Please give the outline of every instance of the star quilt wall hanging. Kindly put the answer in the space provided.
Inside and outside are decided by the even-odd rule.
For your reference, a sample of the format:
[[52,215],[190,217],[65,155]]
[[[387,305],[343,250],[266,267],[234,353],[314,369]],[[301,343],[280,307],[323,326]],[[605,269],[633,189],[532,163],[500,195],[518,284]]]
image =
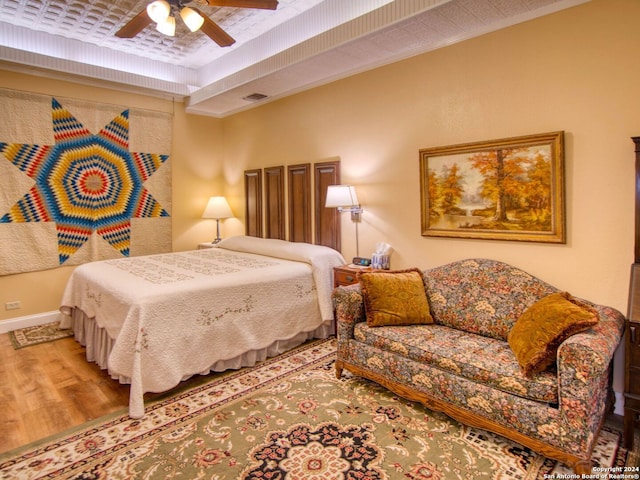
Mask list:
[[171,148],[172,114],[0,89],[0,164],[0,263],[0,275],[35,271],[97,260],[167,252],[171,251],[171,177],[169,153]]

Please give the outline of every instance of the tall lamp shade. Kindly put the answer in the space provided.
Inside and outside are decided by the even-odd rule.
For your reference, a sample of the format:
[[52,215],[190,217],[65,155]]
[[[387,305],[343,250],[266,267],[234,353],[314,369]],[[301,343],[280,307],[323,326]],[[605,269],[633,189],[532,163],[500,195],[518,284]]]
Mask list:
[[354,186],[348,185],[328,185],[325,203],[325,208],[335,208],[340,212],[351,212],[351,220],[355,223],[356,245],[356,255],[359,256],[358,223],[361,219],[361,215],[363,211],[358,201],[357,195]]
[[220,232],[220,225],[219,223],[220,219],[229,218],[234,216],[228,203],[225,197],[221,196],[214,196],[210,197],[201,218],[216,219],[216,230],[217,234],[215,239],[211,242],[215,244],[221,241]]
[[334,208],[338,207],[342,208],[347,207],[359,206],[357,195],[354,187],[350,185],[331,185],[328,186],[325,204],[325,208]]

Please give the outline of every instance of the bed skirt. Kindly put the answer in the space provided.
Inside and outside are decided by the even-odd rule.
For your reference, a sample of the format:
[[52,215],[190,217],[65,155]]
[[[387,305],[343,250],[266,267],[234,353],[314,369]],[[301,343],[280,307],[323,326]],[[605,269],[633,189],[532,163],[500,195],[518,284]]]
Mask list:
[[[110,353],[115,342],[104,329],[100,328],[95,321],[78,308],[73,308],[70,316],[65,315],[64,328],[71,328],[76,341],[86,348],[86,357],[88,361],[96,363],[101,369],[109,371],[111,377],[123,384],[131,384],[130,378],[114,374],[108,370],[108,361]],[[334,333],[334,320],[324,322],[319,328],[309,332],[302,332],[289,339],[276,341],[265,348],[246,352],[238,357],[217,361],[200,374],[205,375],[211,372],[218,372],[252,366],[258,362],[285,352],[313,338],[327,338]],[[181,379],[184,381],[193,375],[189,375]]]

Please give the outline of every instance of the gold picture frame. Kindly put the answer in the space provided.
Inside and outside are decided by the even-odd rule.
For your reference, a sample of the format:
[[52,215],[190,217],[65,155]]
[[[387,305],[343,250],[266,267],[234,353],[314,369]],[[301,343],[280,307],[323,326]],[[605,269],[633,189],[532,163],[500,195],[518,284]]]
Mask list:
[[423,236],[556,243],[566,243],[564,187],[564,131],[425,149],[420,150],[421,227]]

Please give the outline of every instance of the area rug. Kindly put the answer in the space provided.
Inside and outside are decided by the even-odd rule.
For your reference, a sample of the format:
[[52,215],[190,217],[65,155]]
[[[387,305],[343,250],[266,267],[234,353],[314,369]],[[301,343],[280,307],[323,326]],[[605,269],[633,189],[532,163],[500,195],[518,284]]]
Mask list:
[[14,349],[19,349],[33,345],[44,343],[67,337],[72,336],[73,332],[69,329],[63,329],[59,328],[59,322],[55,322],[19,329],[8,332],[10,340]]
[[[0,456],[0,478],[25,479],[225,479],[353,480],[414,479],[543,479],[571,473],[565,467],[498,436],[464,426],[442,414],[432,412],[419,405],[399,398],[370,382],[346,374],[336,380],[333,366],[336,348],[335,339],[308,343],[288,353],[261,363],[256,367],[208,377],[207,381],[148,403],[145,418],[132,420],[123,412],[47,440]],[[619,447],[620,433],[607,430],[602,433],[595,454],[595,462],[602,467],[624,466],[627,453]]]

